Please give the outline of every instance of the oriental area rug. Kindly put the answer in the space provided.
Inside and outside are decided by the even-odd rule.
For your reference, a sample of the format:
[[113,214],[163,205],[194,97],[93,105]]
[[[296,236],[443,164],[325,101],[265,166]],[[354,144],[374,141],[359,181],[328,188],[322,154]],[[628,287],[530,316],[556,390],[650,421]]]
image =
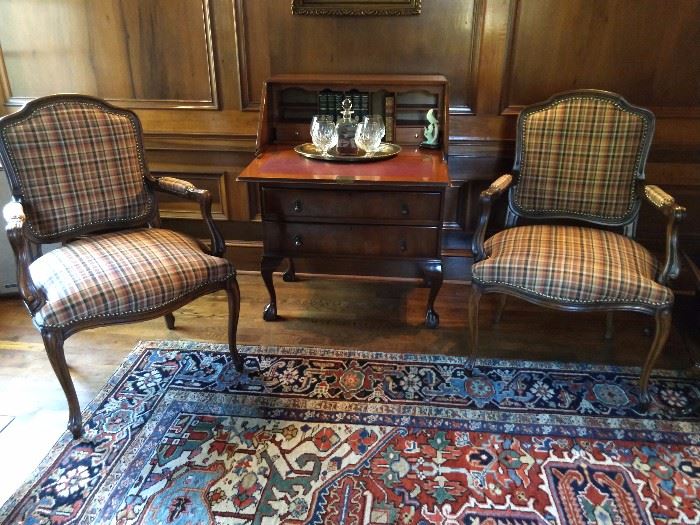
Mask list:
[[0,524],[417,524],[474,525],[699,523],[700,519],[700,422],[691,409],[700,391],[697,380],[676,372],[656,371],[651,382],[652,406],[642,411],[638,397],[638,369],[539,362],[476,360],[470,368],[465,358],[434,355],[409,355],[312,348],[240,346],[248,367],[258,374],[238,374],[233,367],[225,345],[163,341],[140,343],[85,412],[85,437],[74,441],[66,434],[27,483],[0,510]]

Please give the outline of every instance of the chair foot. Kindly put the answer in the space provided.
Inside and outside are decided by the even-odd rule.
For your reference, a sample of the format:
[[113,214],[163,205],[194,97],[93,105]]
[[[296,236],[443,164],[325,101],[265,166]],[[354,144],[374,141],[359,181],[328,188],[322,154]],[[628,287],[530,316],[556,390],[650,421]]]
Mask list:
[[234,367],[238,373],[244,373],[245,369],[244,362],[243,358],[241,357],[236,348],[232,349],[229,349],[231,355]]
[[173,313],[168,313],[164,315],[166,326],[169,330],[171,330],[175,329],[175,318]]
[[439,326],[439,316],[437,312],[433,309],[429,309],[426,314],[425,323],[426,328],[434,329]]
[[82,436],[83,432],[82,421],[82,416],[79,412],[78,414],[73,414],[69,416],[68,430],[70,431],[74,439],[78,439]]

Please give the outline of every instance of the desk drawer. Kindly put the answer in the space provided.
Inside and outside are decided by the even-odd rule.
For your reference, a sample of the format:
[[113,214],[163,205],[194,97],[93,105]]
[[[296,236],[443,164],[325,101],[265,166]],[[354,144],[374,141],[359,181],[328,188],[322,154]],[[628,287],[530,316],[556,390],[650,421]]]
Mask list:
[[408,127],[396,126],[396,136],[395,140],[397,144],[414,145],[419,145],[424,139],[424,127]]
[[439,257],[438,245],[439,227],[397,226],[344,225],[305,223],[291,223],[264,221],[265,253],[269,255],[279,255],[298,256],[311,255],[358,256],[425,258]]
[[297,218],[309,218],[358,219],[384,221],[388,220],[427,221],[440,221],[440,210],[441,196],[440,192],[398,191],[329,190],[312,190],[262,187],[263,218],[273,220],[293,220]]

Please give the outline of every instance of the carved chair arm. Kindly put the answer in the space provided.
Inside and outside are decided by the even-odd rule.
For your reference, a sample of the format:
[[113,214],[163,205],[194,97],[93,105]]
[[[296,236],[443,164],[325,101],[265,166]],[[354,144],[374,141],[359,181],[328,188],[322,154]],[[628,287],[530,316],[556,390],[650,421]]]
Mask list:
[[29,266],[34,259],[29,241],[25,235],[25,216],[22,204],[19,201],[13,200],[3,207],[3,216],[6,222],[6,232],[14,253],[17,270],[18,289],[22,298],[32,314],[44,303],[44,297],[37,289],[32,280],[29,270]]
[[219,257],[223,257],[225,250],[225,242],[220,232],[214,222],[211,213],[211,193],[207,190],[198,188],[190,182],[172,177],[160,177],[155,179],[156,189],[162,192],[170,194],[190,200],[199,203],[202,216],[206,224],[210,234],[211,242],[210,254]]
[[677,204],[674,198],[657,186],[653,185],[646,185],[644,188],[644,194],[647,202],[663,213],[667,217],[665,261],[663,266],[657,278],[658,283],[666,285],[669,279],[675,279],[678,275],[680,271],[680,259],[678,253],[678,224],[686,216],[686,208]]
[[474,261],[477,262],[485,258],[484,244],[485,236],[490,216],[492,203],[509,188],[513,179],[512,175],[508,174],[504,174],[497,179],[485,190],[480,193],[479,203],[481,211],[478,225],[475,231],[472,241],[472,251],[474,255]]
[[158,177],[156,180],[158,190],[178,196],[186,197],[189,191],[196,190],[195,185],[188,181],[172,177]]

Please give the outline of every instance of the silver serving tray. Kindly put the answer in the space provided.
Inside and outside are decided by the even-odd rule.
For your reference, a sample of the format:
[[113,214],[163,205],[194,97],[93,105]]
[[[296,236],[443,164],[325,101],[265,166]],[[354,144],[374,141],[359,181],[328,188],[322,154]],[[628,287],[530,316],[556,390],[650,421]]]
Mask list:
[[323,156],[313,143],[305,143],[295,147],[294,151],[303,157],[320,160],[336,162],[368,162],[388,159],[397,155],[401,150],[401,146],[391,143],[382,143],[378,151],[374,152],[372,155],[368,155],[364,150],[359,149],[357,155],[339,155],[335,147],[330,149],[327,156]]

